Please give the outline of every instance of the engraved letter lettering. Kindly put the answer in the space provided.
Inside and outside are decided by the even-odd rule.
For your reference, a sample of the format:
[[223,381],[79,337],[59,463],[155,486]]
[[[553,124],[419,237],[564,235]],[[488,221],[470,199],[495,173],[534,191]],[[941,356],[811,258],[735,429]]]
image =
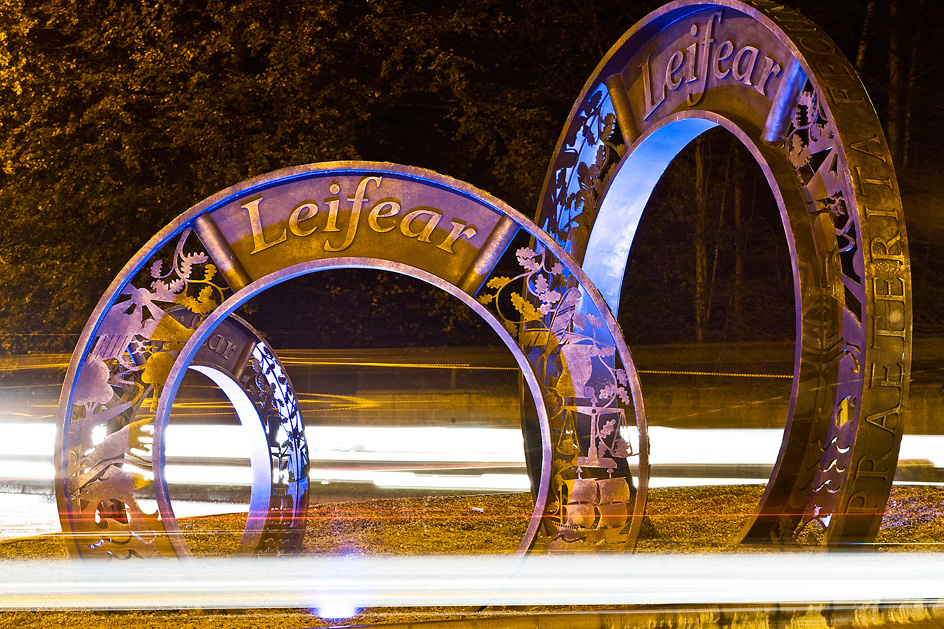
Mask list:
[[352,203],[347,232],[343,243],[337,248],[333,247],[327,239],[324,241],[324,250],[331,252],[341,251],[349,247],[353,241],[359,224],[359,216],[364,202],[369,200],[365,197],[367,185],[372,182],[379,188],[381,181],[381,177],[373,176],[368,176],[362,178],[357,187],[354,195],[349,195],[347,200]]
[[221,354],[223,353],[219,350],[220,347],[225,341],[224,337],[220,335],[213,335],[206,343],[209,348],[214,351]]
[[868,416],[866,418],[866,422],[890,433],[894,435],[899,426],[901,407],[900,405],[887,411]]
[[[431,242],[430,237],[442,216],[440,211],[430,208],[425,208],[421,207],[415,209],[405,216],[400,225],[401,232],[405,235],[412,238],[417,237],[420,242]],[[422,231],[413,231],[412,224],[414,220],[425,215],[428,217]]]
[[[751,46],[744,46],[734,57],[732,69],[732,76],[737,80],[743,82],[745,85],[752,86],[751,80],[758,54],[758,48]],[[745,57],[747,57],[747,62],[745,66]]]
[[[337,226],[337,220],[339,211],[340,197],[325,198],[325,200],[328,204],[328,209],[329,211],[327,223],[323,232],[339,232],[340,230]],[[331,183],[329,189],[332,195],[337,195],[340,193],[340,185],[337,181]]]
[[678,89],[682,83],[682,79],[675,80],[673,76],[681,67],[684,59],[684,55],[683,51],[677,51],[670,57],[665,70],[665,84],[672,92]]
[[716,11],[709,19],[706,25],[702,43],[702,50],[701,55],[698,61],[698,84],[692,90],[687,100],[687,105],[692,106],[697,105],[703,96],[707,86],[707,81],[709,73],[709,63],[712,44],[716,41],[712,37],[715,24],[715,18],[717,18],[717,23],[720,24],[722,17],[721,11]]
[[[894,278],[890,280],[882,278],[873,278],[873,293],[877,311],[879,310],[878,306],[884,306],[885,311],[884,315],[877,312],[873,315],[873,326],[875,337],[873,341],[873,349],[880,349],[879,341],[883,338],[894,338],[901,341],[903,350],[907,331],[904,320],[905,282],[902,278]],[[892,285],[897,280],[898,286]]]
[[834,80],[837,79],[844,79],[849,80],[853,78],[850,66],[843,63],[822,63],[817,66],[820,74],[824,79]]
[[793,39],[798,45],[813,53],[826,54],[832,54],[837,51],[832,43],[825,39],[814,36],[809,36],[807,37],[797,37]]
[[643,79],[645,107],[645,114],[644,119],[647,119],[664,101],[666,96],[664,83],[659,85],[660,91],[658,102],[653,101],[653,93],[652,80],[650,66],[650,55],[641,67]]
[[870,245],[870,252],[873,260],[891,260],[904,264],[904,255],[902,252],[894,253],[890,250],[897,247],[902,234],[898,233],[892,239],[884,239],[880,237],[873,238]]
[[877,210],[867,206],[865,206],[865,212],[867,217],[878,217],[897,218],[897,211],[893,210]]
[[881,349],[880,342],[882,338],[894,338],[900,340],[904,346],[907,330],[903,329],[894,329],[890,327],[883,327],[891,324],[892,320],[901,322],[903,318],[902,314],[898,312],[885,317],[877,314],[873,316],[873,324],[875,335],[872,346],[873,349]]
[[318,212],[318,207],[316,203],[312,201],[304,201],[294,207],[289,219],[289,229],[295,236],[304,237],[310,235],[318,228],[314,226],[307,230],[301,228],[299,223],[315,217]]
[[859,96],[850,93],[855,89],[851,87],[845,88],[834,86],[827,86],[827,89],[830,95],[836,103],[865,104],[865,101]]
[[885,162],[887,161],[885,153],[882,150],[881,142],[877,134],[860,142],[850,142],[849,146],[853,149],[879,159]]
[[903,302],[905,301],[905,283],[903,279],[897,277],[892,279],[897,281],[900,292],[893,292],[892,280],[888,280],[883,278],[874,278],[873,283],[874,298],[877,300]]
[[[386,199],[377,203],[371,210],[368,216],[368,224],[375,232],[384,233],[392,230],[396,227],[395,223],[383,228],[378,222],[379,219],[392,217],[398,214],[401,208],[398,201],[391,199]],[[389,208],[385,211],[384,212],[384,208]]]
[[772,58],[768,56],[764,61],[764,67],[759,77],[757,82],[754,86],[757,91],[766,97],[767,85],[771,76],[779,76],[782,69],[780,65]]
[[893,366],[897,367],[898,373],[894,380],[889,378],[890,367],[884,364],[880,368],[884,373],[880,380],[877,377],[877,369],[880,365],[872,364],[872,372],[869,387],[874,388],[875,386],[892,387],[896,387],[900,388],[903,386],[904,368],[902,364],[897,363]]
[[259,205],[262,199],[261,195],[244,202],[240,207],[246,210],[249,214],[250,225],[252,232],[254,247],[250,255],[255,254],[283,242],[287,239],[287,234],[284,228],[280,237],[274,241],[266,243],[263,231],[259,211]]
[[712,57],[712,68],[713,76],[718,79],[724,79],[731,72],[730,68],[726,69],[722,67],[721,62],[730,58],[736,48],[732,40],[725,40],[721,45],[714,50]]
[[883,480],[887,480],[891,472],[885,465],[881,466],[885,469],[877,469],[878,465],[885,462],[891,454],[891,451],[880,457],[875,458],[864,456],[858,462],[853,478],[853,480],[863,477],[879,478]]
[[236,348],[235,343],[231,342],[221,335],[217,334],[212,336],[205,344],[212,350],[225,358],[231,358]]
[[884,186],[892,190],[892,183],[890,178],[880,179],[866,177],[862,175],[863,168],[857,166],[856,169],[858,176],[862,184],[864,195],[869,195],[865,188],[865,184]]
[[465,229],[466,223],[458,219],[452,219],[452,230],[441,244],[436,247],[453,254],[452,246],[459,238],[466,237],[470,239],[477,234],[477,230],[473,225]]
[[859,491],[852,495],[849,500],[847,511],[849,513],[879,513],[881,510],[878,505],[871,506],[867,504],[868,498],[867,492]]
[[[697,41],[690,44],[687,48],[688,54],[686,57],[686,82],[695,82],[698,78],[695,73],[695,68],[698,44]],[[693,24],[690,32],[693,37],[697,35],[697,25]]]

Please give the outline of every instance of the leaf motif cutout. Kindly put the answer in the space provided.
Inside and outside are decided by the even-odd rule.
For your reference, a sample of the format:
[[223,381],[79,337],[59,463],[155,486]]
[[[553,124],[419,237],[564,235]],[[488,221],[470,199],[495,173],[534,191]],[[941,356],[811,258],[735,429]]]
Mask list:
[[510,278],[503,276],[497,276],[489,279],[485,286],[496,289],[501,290],[505,286],[512,281]]
[[524,321],[540,320],[541,316],[532,304],[523,298],[520,294],[513,292],[511,295],[512,304],[515,308],[522,316]]

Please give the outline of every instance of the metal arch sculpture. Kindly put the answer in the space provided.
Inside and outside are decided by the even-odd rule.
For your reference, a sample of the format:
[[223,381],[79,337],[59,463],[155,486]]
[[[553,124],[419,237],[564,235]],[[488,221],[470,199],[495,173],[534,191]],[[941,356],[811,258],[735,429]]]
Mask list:
[[[155,414],[135,423],[123,416],[124,434],[111,469],[117,469],[137,453],[138,461],[151,456],[159,514],[137,518],[120,529],[139,554],[187,554],[172,511],[164,474],[164,439],[171,408],[183,375],[238,306],[270,286],[302,274],[339,267],[376,267],[422,279],[456,296],[483,317],[513,352],[537,405],[539,425],[525,433],[537,435],[541,460],[535,507],[518,552],[528,551],[542,523],[550,535],[550,548],[600,547],[631,550],[641,527],[648,479],[648,441],[637,375],[619,329],[601,297],[570,257],[528,219],[494,198],[466,184],[429,171],[383,163],[343,162],[283,169],[233,186],[191,208],[158,233],[126,266],[92,316],[75,351],[60,402],[57,491],[65,531],[81,533],[69,513],[81,506],[81,481],[104,461],[102,452],[90,449],[83,426],[107,416],[120,416],[129,401],[116,402],[113,393],[126,387],[150,391]],[[122,335],[107,358],[99,352],[108,315],[128,309],[126,294],[151,313]],[[167,333],[165,306],[182,302],[201,314],[199,325],[185,333]],[[120,375],[133,368],[133,352],[173,341],[173,352],[149,373],[147,360],[134,381]],[[153,424],[153,446],[126,436],[143,422]],[[105,377],[100,398],[84,394],[86,379]],[[180,277],[138,289],[147,274],[162,278],[173,272]],[[534,246],[508,249],[517,234],[531,236]],[[100,374],[104,358],[122,366]],[[229,287],[210,283],[218,269]],[[171,254],[174,262],[166,273],[161,262]],[[86,542],[82,555],[101,550]],[[495,269],[518,268],[509,278]],[[130,496],[132,479],[122,480]]]
[[[152,515],[144,512],[134,492],[153,483],[153,419],[163,382],[180,349],[206,317],[206,307],[222,294],[202,253],[186,255],[178,245],[170,271],[162,274],[159,256],[150,264],[151,288],[135,288],[132,283],[114,284],[108,303],[103,299],[85,330],[87,338],[84,356],[75,351],[63,392],[57,436],[58,461],[56,487],[60,518],[72,555],[80,557],[120,557],[189,554],[181,539],[175,549],[163,532],[163,522],[171,506]],[[300,547],[305,530],[308,501],[308,449],[293,387],[271,347],[242,319],[230,315],[200,347],[188,367],[215,382],[231,402],[244,428],[249,432],[250,457],[253,475],[248,516],[238,548],[241,554],[293,553]],[[186,301],[193,283],[220,293],[201,292],[202,306]],[[203,264],[203,280],[193,278],[193,269]],[[71,414],[63,415],[63,403],[72,404]]]
[[870,101],[850,64],[820,28],[797,12],[769,0],[677,0],[653,12],[628,31],[599,64],[577,100],[559,140],[545,181],[537,222],[576,258],[616,312],[624,269],[635,230],[653,187],[670,161],[690,140],[709,128],[720,125],[738,137],[757,159],[777,199],[791,254],[797,309],[797,334],[792,400],[780,454],[756,514],[741,535],[744,542],[835,543],[871,541],[877,532],[896,468],[910,373],[912,328],[910,270],[900,197],[889,151]]
[[[249,439],[252,481],[247,521],[238,548],[239,554],[294,554],[301,548],[307,523],[309,495],[309,457],[303,421],[292,382],[274,351],[255,329],[236,315],[230,315],[221,323],[198,349],[188,368],[204,375],[217,385],[231,402],[243,426],[249,429]],[[185,307],[178,310],[168,309],[166,313],[195,330],[204,318]]]

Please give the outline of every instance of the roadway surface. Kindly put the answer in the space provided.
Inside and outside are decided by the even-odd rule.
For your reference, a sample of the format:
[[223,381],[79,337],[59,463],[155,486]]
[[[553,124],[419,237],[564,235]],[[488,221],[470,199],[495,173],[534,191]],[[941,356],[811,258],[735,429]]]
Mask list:
[[[296,389],[307,428],[314,502],[409,494],[529,491],[521,436],[518,370],[505,348],[449,349],[437,350],[279,351]],[[791,348],[784,344],[759,344],[714,348],[641,348],[633,353],[641,375],[650,425],[651,486],[764,483],[779,451],[790,388]],[[0,538],[58,529],[55,505],[51,499],[56,409],[68,355],[0,358],[0,493]],[[245,509],[250,481],[248,447],[234,410],[208,379],[192,371],[178,395],[168,435],[167,470],[178,515]],[[926,420],[903,441],[900,481],[932,483],[944,482],[944,435]]]

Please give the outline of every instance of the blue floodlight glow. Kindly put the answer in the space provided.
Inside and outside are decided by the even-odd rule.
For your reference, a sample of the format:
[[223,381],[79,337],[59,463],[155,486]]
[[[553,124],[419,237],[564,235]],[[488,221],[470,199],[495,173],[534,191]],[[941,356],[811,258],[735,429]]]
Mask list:
[[330,598],[318,603],[314,610],[320,618],[328,620],[342,620],[352,618],[359,613],[360,609],[351,600],[344,598]]
[[656,129],[633,150],[620,165],[612,180],[596,217],[583,262],[583,270],[602,294],[614,316],[618,316],[618,311],[622,281],[630,249],[643,212],[654,188],[669,164],[688,143],[718,123],[698,118],[685,118]]

